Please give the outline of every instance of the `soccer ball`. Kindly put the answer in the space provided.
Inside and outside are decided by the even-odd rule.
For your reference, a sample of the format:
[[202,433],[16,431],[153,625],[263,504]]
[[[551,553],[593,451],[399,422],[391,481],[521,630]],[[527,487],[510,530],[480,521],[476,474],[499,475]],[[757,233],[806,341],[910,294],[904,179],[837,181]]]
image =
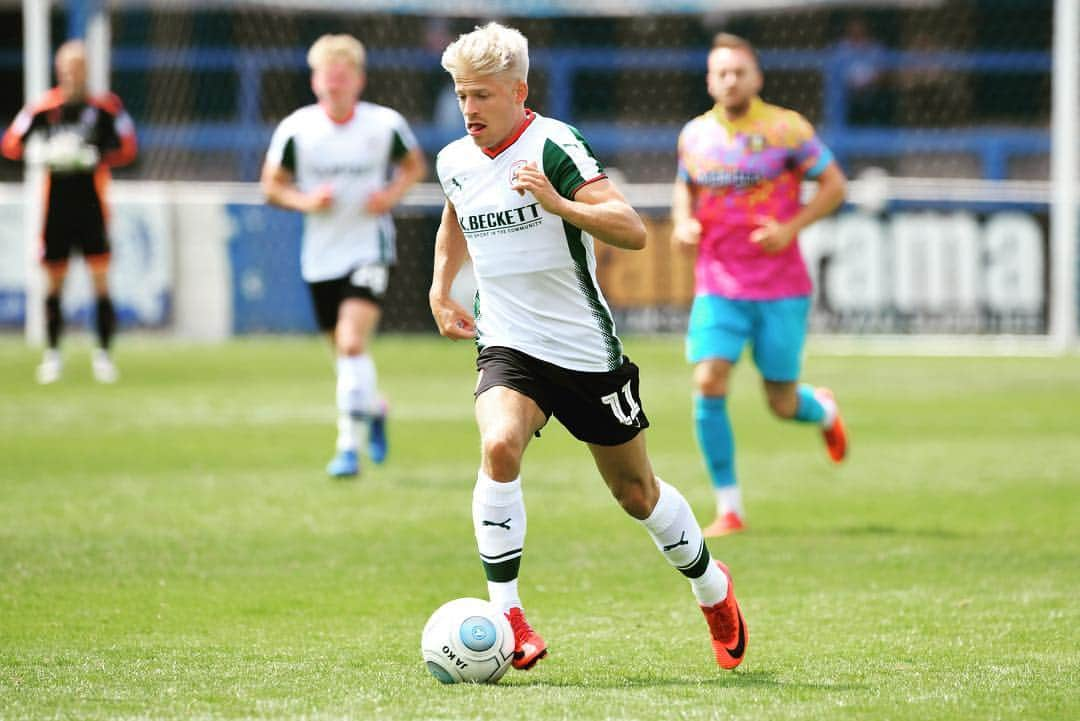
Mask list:
[[463,682],[484,683],[496,683],[510,666],[515,646],[514,636],[508,619],[487,601],[475,598],[460,598],[445,603],[432,614],[423,630],[421,642],[422,656],[430,673],[443,683],[450,684]]

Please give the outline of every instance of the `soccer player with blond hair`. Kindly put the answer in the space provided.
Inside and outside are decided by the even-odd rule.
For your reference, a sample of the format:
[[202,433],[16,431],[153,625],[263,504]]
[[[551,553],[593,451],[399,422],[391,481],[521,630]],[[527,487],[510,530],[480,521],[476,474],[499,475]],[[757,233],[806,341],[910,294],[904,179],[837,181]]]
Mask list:
[[[840,463],[847,453],[847,435],[832,391],[799,382],[812,287],[797,241],[797,232],[836,209],[844,199],[846,179],[829,150],[817,137],[811,125],[797,112],[766,103],[758,96],[764,81],[755,51],[746,39],[720,32],[708,57],[707,87],[716,107],[689,122],[681,132],[678,148],[679,163],[672,204],[673,243],[696,254],[696,286],[686,343],[687,358],[694,366],[694,416],[697,435],[716,494],[717,516],[703,531],[709,537],[742,531],[745,513],[734,467],[734,442],[726,404],[730,372],[748,342],[761,375],[769,407],[777,417],[820,427],[831,459]],[[816,181],[817,190],[804,206],[799,200],[803,178]]]
[[386,403],[378,391],[376,371],[370,348],[388,283],[389,271],[395,261],[394,226],[390,213],[409,189],[426,174],[426,164],[415,137],[403,117],[394,109],[359,100],[366,82],[364,47],[355,37],[344,35],[322,35],[308,51],[312,90],[319,102],[298,109],[282,121],[273,134],[260,181],[269,203],[305,214],[300,270],[309,287],[319,327],[328,334],[336,352],[338,427],[336,452],[326,469],[331,476],[344,477],[359,474],[360,429],[366,421],[368,457],[381,464],[387,455]]
[[[745,657],[747,630],[727,568],[712,559],[689,505],[676,488],[655,476],[646,450],[644,430],[649,424],[640,397],[638,368],[624,354],[607,303],[597,283],[594,238],[619,248],[640,249],[646,244],[645,225],[601,167],[585,139],[575,128],[527,109],[528,43],[518,31],[493,22],[459,38],[446,49],[441,62],[453,79],[468,135],[446,146],[437,157],[437,173],[447,199],[436,238],[434,272],[428,300],[440,334],[453,339],[475,340],[478,346],[475,414],[481,438],[481,460],[471,503],[474,531],[492,603],[507,615],[516,636],[514,668],[528,669],[547,654],[546,642],[526,621],[517,585],[527,526],[520,467],[528,444],[554,415],[574,436],[588,446],[600,475],[621,507],[641,523],[667,561],[689,579],[692,591],[706,618],[716,662],[723,668],[735,668]],[[450,288],[468,253],[472,260],[478,289],[473,313],[451,299]]]

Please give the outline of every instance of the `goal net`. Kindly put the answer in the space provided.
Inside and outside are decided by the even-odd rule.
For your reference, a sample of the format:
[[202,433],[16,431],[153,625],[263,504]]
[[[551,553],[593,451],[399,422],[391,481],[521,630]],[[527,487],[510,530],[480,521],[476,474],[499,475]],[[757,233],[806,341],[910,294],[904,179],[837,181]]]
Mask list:
[[[462,131],[452,88],[438,60],[452,38],[491,18],[483,9],[498,6],[500,20],[519,28],[531,39],[530,107],[577,126],[648,222],[651,242],[643,253],[600,248],[600,279],[625,331],[682,331],[694,290],[691,260],[670,248],[668,214],[681,125],[712,106],[703,78],[711,36],[722,30],[744,36],[757,46],[765,74],[764,100],[797,110],[811,121],[851,181],[847,205],[802,233],[801,246],[815,283],[812,330],[821,335],[1022,336],[1045,338],[1050,326],[1051,292],[1067,293],[1074,308],[1077,288],[1053,288],[1050,204],[1053,1],[951,0],[912,2],[749,2],[736,4],[679,3],[681,14],[661,2],[579,4],[564,2],[363,2],[346,11],[329,2],[123,2],[109,4],[111,83],[136,120],[142,150],[139,164],[118,174],[124,227],[165,236],[162,247],[172,264],[162,275],[164,305],[153,324],[189,328],[184,310],[202,282],[226,284],[205,295],[227,305],[225,333],[313,329],[298,271],[299,219],[263,206],[254,187],[272,128],[289,112],[312,101],[305,51],[321,33],[352,33],[367,45],[370,75],[363,98],[395,108],[407,118],[429,158]],[[384,328],[405,331],[431,331],[426,299],[433,240],[443,197],[431,181],[419,187],[397,213],[399,253]],[[186,216],[196,208],[222,236],[217,244],[183,235],[200,231]],[[1,274],[0,323],[18,324],[19,304],[2,302],[13,281]],[[117,254],[130,251],[131,237],[116,237]],[[154,222],[133,222],[138,213],[156,213]],[[142,194],[157,183],[174,190]],[[147,198],[169,207],[149,210]],[[219,253],[211,263],[197,253]]]

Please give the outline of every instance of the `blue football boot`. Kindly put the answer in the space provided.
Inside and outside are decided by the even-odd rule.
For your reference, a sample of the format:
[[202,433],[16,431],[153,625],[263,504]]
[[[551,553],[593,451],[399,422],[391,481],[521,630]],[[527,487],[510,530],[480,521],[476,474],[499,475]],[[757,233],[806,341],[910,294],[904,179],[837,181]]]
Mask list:
[[359,466],[358,453],[354,450],[340,450],[328,464],[326,470],[329,475],[335,477],[350,477],[357,476],[360,470]]
[[387,421],[388,409],[386,402],[382,402],[380,413],[369,418],[368,454],[373,463],[380,464],[384,462],[388,453]]

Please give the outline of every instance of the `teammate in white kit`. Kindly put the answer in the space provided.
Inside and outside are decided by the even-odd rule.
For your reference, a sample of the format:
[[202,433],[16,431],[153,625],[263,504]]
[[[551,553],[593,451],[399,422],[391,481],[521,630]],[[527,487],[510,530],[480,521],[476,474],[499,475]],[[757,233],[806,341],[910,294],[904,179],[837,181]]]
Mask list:
[[301,261],[302,276],[309,286],[319,326],[329,334],[337,354],[337,393],[338,425],[337,452],[326,469],[331,476],[353,476],[359,473],[359,423],[368,423],[368,456],[378,464],[387,457],[386,403],[377,390],[376,371],[369,349],[380,315],[390,267],[395,262],[394,225],[389,212],[426,172],[426,164],[415,138],[402,115],[387,107],[358,101],[365,84],[365,53],[362,44],[350,35],[324,35],[308,51],[312,89],[319,103],[300,108],[282,121],[273,135],[262,173],[261,183],[269,203],[305,213]]
[[[608,178],[577,129],[527,110],[528,45],[520,32],[494,23],[460,37],[445,50],[441,63],[453,78],[468,135],[442,149],[436,167],[447,199],[436,239],[434,273],[429,299],[440,333],[454,339],[475,339],[479,348],[475,411],[481,437],[482,456],[472,504],[474,529],[491,599],[508,617],[516,635],[515,668],[528,669],[547,654],[546,641],[525,621],[517,583],[527,525],[520,472],[525,447],[553,415],[589,448],[600,474],[623,509],[641,522],[669,563],[686,576],[707,619],[716,660],[722,668],[735,668],[744,658],[748,633],[726,567],[712,560],[692,511],[680,492],[655,476],[646,452],[643,430],[649,425],[639,395],[637,367],[623,354],[610,311],[596,281],[593,238],[620,248],[641,249],[647,236],[641,219]],[[479,289],[472,314],[450,298],[450,287],[467,253],[471,256]]]

